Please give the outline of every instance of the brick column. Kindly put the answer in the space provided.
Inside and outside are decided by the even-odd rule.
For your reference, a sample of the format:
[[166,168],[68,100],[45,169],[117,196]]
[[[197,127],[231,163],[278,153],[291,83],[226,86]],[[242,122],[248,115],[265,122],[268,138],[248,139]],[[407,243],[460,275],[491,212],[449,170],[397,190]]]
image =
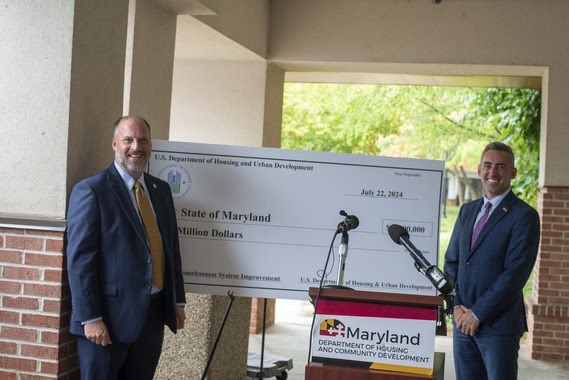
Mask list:
[[529,344],[532,359],[558,360],[569,361],[569,187],[543,187],[539,195],[538,202],[538,210],[542,219],[542,235],[539,253],[533,275],[533,289],[532,294],[528,299]]
[[63,229],[62,225],[54,229],[27,227],[23,228],[13,227],[6,228],[0,219],[0,379],[79,379],[77,364],[75,340],[69,332],[70,295],[65,267]]
[[249,328],[249,334],[257,334],[262,332],[263,323],[263,319],[264,303],[267,302],[267,311],[266,316],[265,327],[267,328],[273,325],[275,321],[275,299],[251,298],[251,316]]

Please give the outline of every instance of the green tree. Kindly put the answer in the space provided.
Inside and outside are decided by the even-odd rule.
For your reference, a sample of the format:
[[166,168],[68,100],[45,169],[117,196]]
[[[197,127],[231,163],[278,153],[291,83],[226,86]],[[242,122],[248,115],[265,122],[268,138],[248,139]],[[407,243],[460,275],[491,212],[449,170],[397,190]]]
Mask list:
[[460,173],[459,168],[465,167],[475,170],[479,162],[481,149],[490,141],[502,141],[509,144],[517,154],[516,165],[519,170],[518,176],[513,183],[516,193],[535,206],[538,190],[537,181],[539,149],[540,91],[524,89],[469,88],[453,87],[352,85],[287,83],[285,87],[283,114],[283,127],[282,146],[290,149],[385,155],[446,160],[447,168]]
[[504,142],[511,146],[516,154],[516,165],[518,169],[518,175],[512,183],[515,192],[531,204],[535,206],[537,202],[538,187],[541,102],[541,91],[526,89],[502,89],[490,88],[474,91],[468,95],[465,102],[466,106],[469,110],[459,121],[478,129],[492,128],[492,139]]
[[282,146],[291,149],[349,153],[369,154],[376,155],[381,152],[381,146],[376,143],[381,136],[397,133],[402,122],[399,109],[392,107],[385,107],[386,100],[396,95],[395,88],[386,86],[362,85],[312,84],[286,83],[283,104],[283,115]]

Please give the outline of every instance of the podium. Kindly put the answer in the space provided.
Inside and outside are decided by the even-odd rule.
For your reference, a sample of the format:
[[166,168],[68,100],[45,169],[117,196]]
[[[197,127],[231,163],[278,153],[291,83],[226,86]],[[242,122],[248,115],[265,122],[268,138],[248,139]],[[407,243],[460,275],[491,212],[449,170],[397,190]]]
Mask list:
[[[434,341],[438,311],[443,305],[442,297],[361,291],[347,289],[321,288],[312,340],[312,349],[310,361],[305,368],[305,380],[399,380],[422,379],[444,379],[444,353],[434,353]],[[309,288],[309,296],[314,302],[318,292],[318,288]]]

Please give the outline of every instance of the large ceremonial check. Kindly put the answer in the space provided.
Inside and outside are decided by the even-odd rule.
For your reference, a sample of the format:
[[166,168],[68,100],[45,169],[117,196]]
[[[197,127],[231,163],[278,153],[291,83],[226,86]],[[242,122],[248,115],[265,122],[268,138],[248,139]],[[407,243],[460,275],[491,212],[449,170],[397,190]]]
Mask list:
[[[417,271],[409,254],[390,239],[387,231],[389,224],[400,224],[407,229],[414,244],[432,264],[437,264],[441,193],[444,163],[439,161],[261,148],[159,141],[153,141],[153,153],[149,165],[149,173],[170,183],[176,207],[185,286],[188,292],[224,295],[230,290],[239,296],[306,299],[307,288],[318,285],[330,246],[338,225],[345,218],[338,213],[341,209],[359,218],[359,228],[349,231],[349,242],[343,282],[352,289],[424,295],[436,295],[433,285]],[[327,270],[325,284],[336,284],[339,237]]]

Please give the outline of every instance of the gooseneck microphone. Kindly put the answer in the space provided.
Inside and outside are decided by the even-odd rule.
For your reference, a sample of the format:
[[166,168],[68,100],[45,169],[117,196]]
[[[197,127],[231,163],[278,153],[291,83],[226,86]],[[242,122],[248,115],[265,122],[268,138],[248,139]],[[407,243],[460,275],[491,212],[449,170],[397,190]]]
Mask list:
[[416,269],[429,279],[429,280],[441,294],[446,295],[452,293],[454,289],[454,285],[451,278],[436,266],[430,264],[420,251],[410,242],[408,231],[400,225],[393,224],[388,227],[388,233],[390,237],[396,244],[404,246],[414,260]]

